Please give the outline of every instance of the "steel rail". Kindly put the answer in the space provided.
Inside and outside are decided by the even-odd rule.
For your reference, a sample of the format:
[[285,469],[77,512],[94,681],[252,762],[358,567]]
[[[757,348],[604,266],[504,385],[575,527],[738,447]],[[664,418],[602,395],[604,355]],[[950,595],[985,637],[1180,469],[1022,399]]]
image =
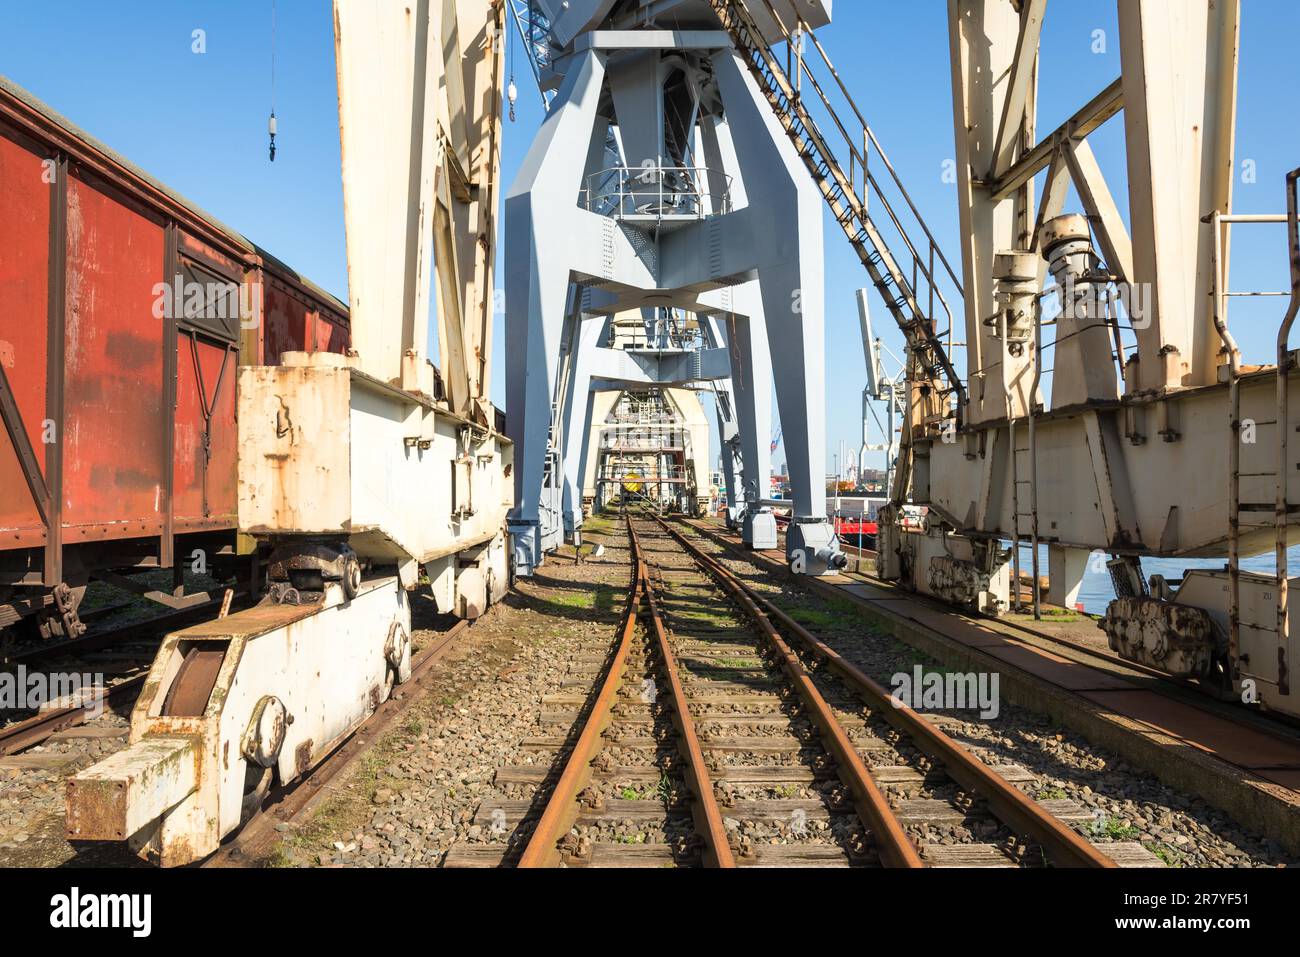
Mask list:
[[[117,643],[139,642],[156,640],[169,631],[194,621],[203,620],[210,615],[213,609],[222,607],[222,598],[218,597],[183,609],[168,609],[150,617],[117,624],[100,631],[88,632],[77,638],[47,641],[9,655],[1,665],[7,667],[19,664],[30,664],[48,659],[87,653],[103,649]],[[102,614],[98,609],[82,617],[83,621]],[[234,597],[241,601],[247,598],[247,592],[241,589]],[[111,613],[121,612],[128,604],[114,606]]]
[[664,524],[693,555],[703,558],[733,580],[736,586],[774,618],[807,649],[841,676],[866,699],[868,706],[880,712],[885,719],[911,737],[921,750],[942,764],[949,775],[966,790],[981,795],[993,813],[1007,825],[1038,841],[1055,862],[1063,866],[1115,868],[1119,865],[1054,816],[1049,813],[904,703],[895,700],[887,690],[849,662],[770,601],[755,593],[675,530]]
[[632,541],[632,578],[629,596],[614,656],[604,678],[597,697],[575,745],[518,862],[520,868],[556,867],[562,861],[558,843],[569,832],[579,814],[578,795],[589,784],[594,772],[592,761],[601,747],[601,739],[612,718],[612,709],[623,679],[634,636],[646,579],[644,562]]
[[669,524],[655,517],[660,526],[680,543],[697,563],[716,579],[751,619],[776,653],[779,662],[792,681],[812,720],[819,728],[823,742],[836,761],[842,779],[853,795],[855,809],[864,825],[871,829],[884,864],[893,867],[925,867],[924,863],[846,732],[795,653],[783,639],[748,588],[713,558],[695,546]]
[[[651,622],[673,699],[672,719],[679,733],[686,762],[684,773],[695,798],[692,804],[692,813],[697,833],[704,841],[704,862],[707,867],[732,868],[737,866],[726,832],[721,810],[718,804],[693,718],[690,713],[675,654],[670,646],[662,614],[654,589],[647,579],[644,590]],[[634,551],[639,554],[639,543],[629,518],[629,532],[634,543]]]
[[562,861],[558,845],[579,817],[579,795],[595,774],[591,763],[601,747],[601,739],[611,720],[613,705],[621,687],[643,600],[647,603],[672,697],[672,719],[680,737],[687,764],[683,771],[693,795],[692,816],[698,834],[704,842],[703,864],[728,869],[736,866],[697,733],[660,611],[649,581],[648,569],[630,516],[625,516],[632,558],[633,576],[618,645],[591,711],[517,866],[524,868],[555,867]]
[[[105,709],[128,700],[128,695],[138,692],[149,672],[150,662],[145,660],[138,673],[83,697],[75,704],[42,710],[31,716],[0,729],[0,757],[12,755],[41,744],[54,734],[82,724],[89,718],[97,717]],[[0,670],[19,665],[28,665],[42,660],[96,651],[118,642],[135,641],[160,641],[167,633],[186,622],[199,619],[211,613],[212,606],[222,604],[217,599],[190,608],[166,612],[150,619],[131,622],[97,633],[48,645],[44,645],[13,655]]]
[[83,698],[78,704],[40,711],[35,715],[0,729],[0,757],[12,755],[42,743],[56,733],[84,723],[88,717],[99,713],[122,700],[130,692],[138,693],[148,673],[147,666],[141,673]]

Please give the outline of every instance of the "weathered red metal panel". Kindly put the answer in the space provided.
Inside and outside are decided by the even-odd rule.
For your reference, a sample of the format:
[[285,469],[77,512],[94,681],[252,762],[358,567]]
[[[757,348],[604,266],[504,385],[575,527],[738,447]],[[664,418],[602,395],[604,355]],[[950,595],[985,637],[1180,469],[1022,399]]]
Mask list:
[[115,524],[95,531],[97,539],[159,534],[164,498],[163,320],[155,316],[156,286],[163,281],[165,243],[162,225],[74,176],[69,186],[67,225],[68,238],[65,424],[63,437],[65,544],[82,540],[75,526]]
[[[0,363],[15,395],[32,448],[44,472],[46,447],[41,422],[46,418],[47,312],[51,186],[40,156],[0,134]],[[18,540],[16,532],[38,530],[43,527],[6,430],[0,426],[0,549]]]
[[265,326],[263,362],[269,365],[279,364],[281,353],[288,351],[303,351],[310,348],[308,318],[309,308],[305,302],[294,296],[280,283],[270,279],[263,287],[263,319]]
[[[346,309],[310,287],[287,266],[69,129],[53,133],[45,121],[27,121],[41,111],[0,90],[0,265],[0,359],[42,472],[54,467],[50,449],[62,450],[64,491],[50,506],[62,505],[63,544],[72,549],[108,539],[151,538],[164,533],[168,466],[173,470],[174,532],[235,527],[237,511],[236,360],[274,364],[287,350],[346,350],[349,340]],[[186,320],[177,335],[175,356],[165,355],[165,322],[156,315],[157,285],[165,281],[168,223],[175,223],[180,256],[231,278],[245,277],[262,301],[260,326],[243,330],[240,357],[231,351],[223,377],[221,333],[209,322]],[[46,537],[16,454],[0,427],[0,551],[41,546]],[[64,420],[51,445],[44,443],[44,422],[58,405],[47,405],[51,304],[66,292],[66,332],[56,340],[65,350]],[[71,162],[73,175],[67,176],[67,278],[51,289],[50,275],[60,276],[65,257],[50,263],[54,226],[50,204],[56,188],[41,161],[57,150]],[[168,407],[165,377],[170,359],[175,361],[176,405]],[[174,447],[166,449],[167,423],[172,424]],[[191,347],[191,324],[203,330]],[[203,394],[211,407],[205,419]]]
[[[178,338],[177,371],[177,397],[174,456],[174,512],[177,531],[234,526],[237,520],[237,438],[236,407],[237,353],[224,346],[183,332]],[[211,413],[206,420],[203,412],[205,397]]]
[[309,307],[306,316],[306,327],[307,333],[305,341],[308,351],[319,351],[324,347],[320,344],[327,338],[327,333],[323,326],[318,309]]
[[338,317],[334,317],[322,312],[317,342],[317,350],[339,353],[345,353],[350,344],[349,327],[345,321]]
[[215,247],[207,243],[185,231],[181,230],[178,234],[179,240],[179,251],[184,254],[196,256],[200,259],[206,259],[226,268],[227,271],[242,272],[242,264],[226,255]]

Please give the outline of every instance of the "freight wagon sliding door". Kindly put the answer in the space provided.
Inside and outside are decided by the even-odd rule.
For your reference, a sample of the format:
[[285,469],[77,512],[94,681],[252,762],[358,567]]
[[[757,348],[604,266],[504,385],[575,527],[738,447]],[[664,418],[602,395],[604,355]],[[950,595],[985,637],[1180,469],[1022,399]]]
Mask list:
[[[237,448],[236,391],[239,336],[243,311],[240,295],[242,275],[237,264],[202,259],[186,254],[180,256],[173,288],[180,291],[185,303],[176,311],[176,382],[173,460],[173,528],[176,534],[233,527],[237,522]],[[178,561],[189,561],[189,555],[180,555]]]
[[164,224],[119,194],[111,194],[77,175],[70,176],[67,193],[67,245],[62,446],[64,547],[80,542],[162,536],[167,489],[168,390],[164,375],[167,320],[160,293],[166,253]]
[[13,581],[43,577],[39,554],[33,562],[21,549],[45,547],[46,525],[42,512],[50,512],[49,491],[48,453],[55,438],[47,422],[46,388],[49,336],[51,246],[57,166],[36,144],[9,137],[0,127],[0,419],[0,558],[7,559],[0,568],[0,580]]

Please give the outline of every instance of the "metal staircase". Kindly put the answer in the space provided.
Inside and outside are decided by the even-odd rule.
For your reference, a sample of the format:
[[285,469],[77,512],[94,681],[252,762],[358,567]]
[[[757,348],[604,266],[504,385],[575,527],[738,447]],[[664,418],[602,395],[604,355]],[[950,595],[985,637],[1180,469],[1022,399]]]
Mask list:
[[[922,380],[932,382],[946,405],[950,401],[960,427],[966,399],[964,386],[953,366],[942,337],[947,334],[950,347],[953,319],[948,303],[936,283],[935,266],[942,265],[960,299],[961,284],[911,200],[819,42],[802,21],[790,28],[768,0],[749,0],[763,4],[784,35],[790,69],[783,65],[763,36],[743,3],[736,0],[708,0],[812,175],[834,215],[906,339],[909,351],[920,367]],[[803,38],[809,38],[856,117],[861,134],[861,147],[849,132],[803,56]],[[924,235],[925,259],[868,167],[868,155],[873,145]],[[801,84],[805,77],[842,139],[850,161],[847,173],[805,106]],[[911,261],[906,272],[888,246],[868,212],[868,197],[875,195],[903,242]],[[947,331],[936,332],[935,300],[947,317]],[[922,280],[928,287],[928,312],[921,307],[917,291]]]

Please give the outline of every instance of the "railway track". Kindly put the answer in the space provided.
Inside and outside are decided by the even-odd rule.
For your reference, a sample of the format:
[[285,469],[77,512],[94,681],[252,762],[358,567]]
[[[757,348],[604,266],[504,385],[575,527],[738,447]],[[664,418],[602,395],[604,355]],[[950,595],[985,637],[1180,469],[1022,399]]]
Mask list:
[[[1178,703],[1205,713],[1209,722],[1218,726],[1235,725],[1252,733],[1263,733],[1284,747],[1296,749],[1300,720],[1282,713],[1251,710],[1231,700],[1220,697],[1213,688],[1194,679],[1178,677],[1066,634],[1054,634],[1031,620],[1017,620],[1009,616],[993,619],[970,613],[926,595],[908,591],[906,596],[911,600],[959,618],[982,623],[990,623],[1064,651],[1075,661],[1085,665],[1100,662],[1122,674],[1131,674],[1146,687]],[[853,560],[843,574],[856,574],[866,583],[885,588],[895,588],[896,584],[863,570],[863,562],[875,565],[877,552],[842,544],[842,549]],[[689,527],[718,541],[722,526],[693,520],[686,523]],[[1031,607],[1032,597],[1031,586],[1025,582],[1023,597],[1025,608]],[[778,547],[774,552],[784,555],[785,533],[782,528],[778,534]],[[1079,612],[1094,622],[1099,617]]]
[[[1034,801],[1014,785],[1033,776],[1017,766],[988,767],[913,710],[895,707],[887,692],[674,528],[653,516],[626,516],[631,551],[627,605],[606,665],[589,695],[552,696],[549,705],[573,707],[573,730],[551,767],[499,768],[497,782],[536,784],[535,800],[483,802],[475,821],[521,836],[499,862],[527,867],[575,866],[1006,866],[1042,864],[1112,868],[1117,862],[1081,837],[1063,817],[1087,821],[1087,813],[1070,801]],[[449,854],[447,866],[482,866],[467,850],[464,862]],[[1121,859],[1126,847],[1107,845]]]
[[[909,601],[951,616],[954,621],[969,622],[996,629],[1013,640],[1020,636],[1046,644],[1081,666],[1103,665],[1135,687],[1149,690],[1170,701],[1166,709],[1172,714],[1181,708],[1190,708],[1204,715],[1197,727],[1202,734],[1211,729],[1221,742],[1232,741],[1239,732],[1252,737],[1263,735],[1284,752],[1271,754],[1277,768],[1300,769],[1299,720],[1282,713],[1250,709],[1233,700],[1219,697],[1213,688],[1195,680],[1178,677],[1124,657],[1109,650],[1066,633],[1053,633],[1032,620],[1017,620],[1009,616],[991,618],[962,610],[929,595],[899,590]],[[686,526],[735,552],[736,542],[727,540],[721,526],[688,520]],[[1249,771],[1255,745],[1242,743],[1239,755],[1221,746],[1215,748],[1224,759]],[[836,594],[837,586],[810,578],[801,585],[830,598],[854,600],[851,594]],[[897,589],[897,584],[862,570],[860,566],[851,570],[863,583],[886,589]],[[784,537],[778,548],[769,554],[772,564],[784,566]],[[860,552],[861,560],[875,562],[876,552]],[[1279,782],[1295,791],[1300,777]],[[1150,716],[1158,723],[1165,708],[1156,708]],[[760,553],[748,552],[745,559],[761,562]],[[852,556],[859,556],[853,549],[844,549]],[[1096,616],[1085,616],[1095,624]]]
[[167,612],[150,618],[90,632],[79,638],[46,646],[39,646],[11,656],[5,663],[10,668],[22,667],[30,671],[35,665],[48,674],[103,675],[103,686],[85,689],[77,695],[0,728],[0,758],[16,754],[41,744],[56,734],[77,726],[109,710],[122,708],[134,700],[144,682],[160,642],[168,632],[212,616],[223,600],[217,599],[186,609]]

